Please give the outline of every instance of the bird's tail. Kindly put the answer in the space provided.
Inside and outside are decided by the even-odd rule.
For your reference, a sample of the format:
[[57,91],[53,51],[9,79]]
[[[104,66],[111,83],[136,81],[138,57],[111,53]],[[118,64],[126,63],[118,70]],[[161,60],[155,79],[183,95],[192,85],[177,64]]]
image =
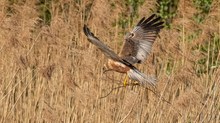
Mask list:
[[149,84],[154,87],[155,85],[156,87],[156,78],[152,76],[148,76],[143,73],[141,73],[138,69],[134,68],[131,69],[127,72],[129,77],[132,79],[137,81],[141,83],[139,84],[146,86],[148,84]]

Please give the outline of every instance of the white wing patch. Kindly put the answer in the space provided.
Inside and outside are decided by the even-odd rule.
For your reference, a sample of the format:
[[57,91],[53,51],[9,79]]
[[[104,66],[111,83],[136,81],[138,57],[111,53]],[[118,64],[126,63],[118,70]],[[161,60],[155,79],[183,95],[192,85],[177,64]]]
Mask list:
[[151,50],[152,44],[152,42],[144,41],[144,43],[140,43],[142,42],[140,40],[138,49],[137,54],[137,59],[143,61],[147,58],[147,55],[149,55]]

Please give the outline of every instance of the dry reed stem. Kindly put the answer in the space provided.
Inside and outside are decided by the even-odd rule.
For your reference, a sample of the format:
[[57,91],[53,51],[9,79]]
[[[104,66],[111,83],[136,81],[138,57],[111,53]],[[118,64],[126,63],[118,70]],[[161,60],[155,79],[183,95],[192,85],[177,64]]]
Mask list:
[[[107,58],[94,46],[88,42],[82,30],[83,25],[87,24],[96,35],[116,52],[119,53],[123,40],[124,32],[131,30],[137,21],[143,16],[148,16],[156,11],[156,1],[145,1],[139,8],[137,12],[140,17],[134,18],[134,24],[128,25],[128,29],[124,30],[118,22],[124,13],[124,18],[129,20],[132,9],[127,7],[124,1],[116,0],[97,0],[91,1],[87,0],[75,1],[65,0],[51,1],[49,8],[51,15],[51,20],[49,25],[40,23],[42,12],[36,1],[14,1],[13,4],[8,1],[4,0],[0,4],[0,102],[0,122],[89,122],[93,123],[134,122],[218,122],[220,119],[219,109],[220,105],[219,91],[220,85],[220,68],[216,66],[213,71],[198,75],[196,71],[198,68],[198,61],[205,56],[201,51],[194,47],[200,47],[205,44],[209,44],[207,51],[211,53],[214,49],[211,45],[213,38],[213,34],[219,37],[220,33],[220,1],[213,0],[210,11],[207,15],[203,23],[197,23],[193,20],[194,14],[198,12],[194,5],[192,0],[187,1],[183,0],[179,0],[177,12],[172,22],[171,29],[163,29],[153,46],[152,53],[144,64],[136,66],[145,73],[156,75],[158,79],[157,92],[151,91],[139,86],[131,86],[119,88],[122,84],[123,75],[115,72],[111,72],[103,73],[103,68]],[[209,70],[208,65],[215,63],[208,60],[205,64],[205,70]],[[214,55],[208,53],[205,57],[213,59]],[[218,52],[216,61],[220,60],[220,52]],[[99,98],[109,93],[112,92],[104,98]],[[201,31],[198,35],[194,32]],[[192,40],[190,36],[195,36]],[[130,80],[129,83],[134,82]]]

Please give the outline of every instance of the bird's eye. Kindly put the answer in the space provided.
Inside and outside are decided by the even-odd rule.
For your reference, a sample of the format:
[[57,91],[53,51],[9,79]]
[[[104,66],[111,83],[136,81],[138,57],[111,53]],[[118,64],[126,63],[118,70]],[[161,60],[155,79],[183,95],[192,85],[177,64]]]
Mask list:
[[132,33],[131,32],[130,37],[134,37],[134,33]]

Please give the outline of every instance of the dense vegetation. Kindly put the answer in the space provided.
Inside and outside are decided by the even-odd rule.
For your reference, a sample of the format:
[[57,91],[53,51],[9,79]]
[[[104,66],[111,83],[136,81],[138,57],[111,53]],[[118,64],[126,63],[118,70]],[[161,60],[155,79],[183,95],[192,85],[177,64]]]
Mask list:
[[[2,122],[81,122],[104,123],[122,122],[126,123],[145,122],[220,122],[220,66],[220,2],[216,0],[124,0],[42,0],[35,1],[27,0],[3,0],[0,4],[0,52],[0,120]],[[115,51],[119,53],[123,40],[124,34],[133,28],[140,18],[149,16],[154,12],[165,20],[165,28],[161,30],[160,35],[154,44],[152,53],[145,63],[137,66],[143,73],[156,75],[158,79],[157,89],[153,91],[139,86],[130,86],[124,87],[122,82],[125,75],[114,72],[103,73],[106,61],[106,57],[94,46],[88,42],[82,30],[83,25],[87,24],[98,37]],[[134,83],[130,79],[128,83]]]

